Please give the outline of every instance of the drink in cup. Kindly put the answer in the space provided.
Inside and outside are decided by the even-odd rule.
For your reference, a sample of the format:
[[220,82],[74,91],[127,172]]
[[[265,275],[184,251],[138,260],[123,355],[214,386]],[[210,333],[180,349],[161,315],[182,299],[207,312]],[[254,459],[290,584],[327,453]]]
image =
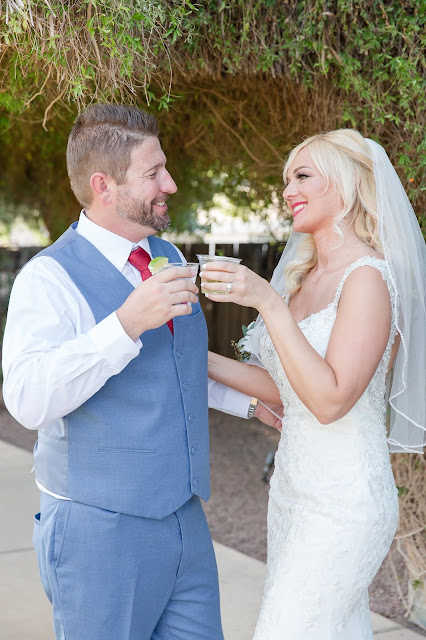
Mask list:
[[[200,267],[201,269],[204,263],[205,264],[209,262],[229,262],[237,264],[242,263],[240,258],[227,257],[223,256],[210,255],[196,254],[199,261]],[[219,291],[205,291],[202,286],[201,289],[202,293],[217,294],[223,294],[224,292],[223,290]],[[215,281],[209,280],[210,283]]]

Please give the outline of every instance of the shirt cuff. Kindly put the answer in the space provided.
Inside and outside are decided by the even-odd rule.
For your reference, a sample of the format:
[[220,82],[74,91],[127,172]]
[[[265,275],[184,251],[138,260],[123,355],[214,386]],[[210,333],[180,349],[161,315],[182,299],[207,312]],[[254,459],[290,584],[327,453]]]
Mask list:
[[218,382],[209,379],[208,384],[208,399],[209,407],[223,412],[232,415],[242,418],[248,418],[248,411],[251,400],[251,396],[244,394]]
[[133,341],[124,330],[115,312],[114,312],[101,321],[96,326],[89,330],[88,334],[100,354],[109,364],[115,373],[122,371],[129,362],[138,355],[142,346],[140,339]]

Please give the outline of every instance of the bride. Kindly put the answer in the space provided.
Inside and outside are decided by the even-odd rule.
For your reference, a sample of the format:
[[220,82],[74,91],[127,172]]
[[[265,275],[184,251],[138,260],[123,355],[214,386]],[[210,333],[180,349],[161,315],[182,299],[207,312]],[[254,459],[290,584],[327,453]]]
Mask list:
[[[258,309],[259,315],[251,339],[252,362],[248,365],[211,353],[209,357],[209,376],[267,403],[284,404],[281,438],[275,460],[275,471],[271,480],[268,516],[268,558],[265,591],[254,640],[373,640],[368,603],[368,588],[388,551],[398,523],[398,498],[390,462],[386,428],[386,409],[389,401],[391,418],[389,442],[392,451],[422,452],[424,442],[425,340],[425,246],[415,215],[394,169],[381,146],[348,129],[311,136],[292,151],[284,169],[284,196],[294,216],[293,231],[270,284],[244,266],[227,263],[208,263],[202,274],[203,289],[211,301],[231,302]],[[208,293],[221,288],[224,294]]]

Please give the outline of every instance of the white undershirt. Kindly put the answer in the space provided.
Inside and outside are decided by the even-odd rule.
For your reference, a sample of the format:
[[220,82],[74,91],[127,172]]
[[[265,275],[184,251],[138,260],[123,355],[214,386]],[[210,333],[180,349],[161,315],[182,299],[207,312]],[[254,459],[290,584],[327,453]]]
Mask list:
[[[133,341],[126,333],[114,312],[97,324],[88,303],[63,267],[54,258],[43,256],[30,262],[17,276],[12,289],[3,343],[3,393],[6,406],[15,419],[29,429],[45,428],[78,408],[98,391],[112,375],[120,373],[133,358],[137,357],[143,347],[140,340]],[[151,255],[148,238],[141,239],[138,245],[99,226],[90,220],[82,211],[76,231],[94,245],[126,278],[135,288],[141,281],[140,272],[127,261],[133,248],[140,245]],[[209,379],[209,407],[246,419],[251,397]],[[38,484],[40,489],[58,498],[63,498],[52,493]],[[176,248],[183,261],[185,256]]]

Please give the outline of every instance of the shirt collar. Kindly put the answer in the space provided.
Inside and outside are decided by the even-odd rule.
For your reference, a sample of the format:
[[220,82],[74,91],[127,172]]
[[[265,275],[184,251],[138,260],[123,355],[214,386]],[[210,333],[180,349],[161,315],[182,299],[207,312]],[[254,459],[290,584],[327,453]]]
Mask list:
[[152,254],[147,237],[142,239],[136,244],[131,241],[108,230],[96,224],[87,217],[84,210],[82,210],[76,230],[79,234],[87,239],[92,244],[121,272],[126,264],[131,251],[139,246],[146,250],[152,258]]

